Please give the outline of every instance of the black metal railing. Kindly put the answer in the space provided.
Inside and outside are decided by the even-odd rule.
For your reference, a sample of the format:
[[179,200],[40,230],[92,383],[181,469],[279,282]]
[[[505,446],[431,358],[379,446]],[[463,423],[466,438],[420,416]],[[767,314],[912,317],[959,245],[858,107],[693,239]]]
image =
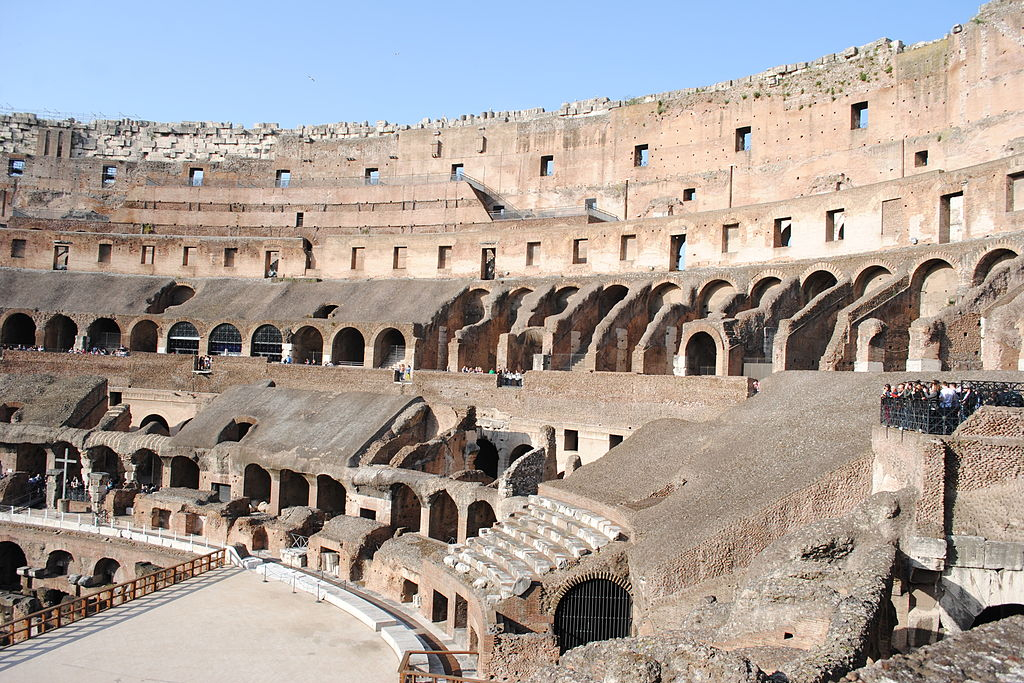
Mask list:
[[961,389],[954,398],[898,397],[882,397],[880,401],[880,423],[885,426],[905,430],[933,434],[950,434],[965,420],[982,405],[1013,407],[1024,407],[1024,382],[963,381],[958,383]]

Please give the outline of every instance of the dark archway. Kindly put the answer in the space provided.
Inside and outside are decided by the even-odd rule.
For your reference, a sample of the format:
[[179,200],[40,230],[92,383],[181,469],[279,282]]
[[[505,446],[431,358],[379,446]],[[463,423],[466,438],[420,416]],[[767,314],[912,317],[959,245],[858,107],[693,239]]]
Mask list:
[[446,491],[442,490],[435,494],[429,509],[429,537],[447,543],[453,543],[457,541],[458,535],[458,510],[454,501]]
[[886,284],[892,274],[887,268],[878,265],[869,267],[860,273],[857,277],[854,284],[854,295],[858,298],[874,292]]
[[409,532],[418,532],[420,528],[421,510],[422,505],[419,498],[409,486],[399,483],[391,486],[391,496],[392,500],[391,511],[391,526],[395,528],[404,528]]
[[389,328],[378,333],[374,346],[374,366],[380,368],[390,367],[404,361],[406,353],[406,344],[404,336],[397,329]]
[[466,294],[462,310],[463,318],[463,326],[471,325],[480,321],[484,318],[486,313],[484,303],[485,298],[489,295],[488,290],[478,289],[473,290]]
[[282,335],[279,329],[271,324],[263,325],[256,329],[251,340],[250,355],[254,357],[265,357],[271,362],[280,362],[282,355]]
[[117,574],[121,567],[119,562],[111,558],[101,558],[96,564],[93,573],[94,578],[98,581],[97,585],[107,585],[117,583]]
[[195,294],[195,290],[191,286],[177,284],[176,285],[160,293],[153,302],[147,309],[147,313],[156,314],[162,313],[168,308],[181,305],[192,298]]
[[159,434],[165,436],[170,436],[170,429],[166,420],[163,416],[156,414],[150,414],[143,418],[140,424],[140,430],[144,429],[149,425],[153,424],[157,426],[150,428],[149,433]]
[[483,472],[493,478],[497,478],[498,472],[499,452],[492,442],[485,438],[478,438],[477,443],[479,449],[474,462],[474,468]]
[[162,462],[159,456],[153,451],[146,449],[142,449],[132,454],[131,459],[135,467],[134,474],[135,481],[143,485],[160,486],[162,481]]
[[820,270],[811,274],[804,280],[801,291],[803,304],[805,305],[819,295],[837,284],[837,279],[830,271]]
[[561,653],[587,643],[615,638],[630,637],[632,629],[632,601],[630,593],[624,588],[611,580],[600,578],[585,581],[572,587],[562,596],[555,611],[554,628]]
[[46,572],[48,576],[63,576],[69,574],[69,569],[74,560],[72,554],[64,550],[54,550],[48,554],[46,562]]
[[123,482],[125,471],[124,467],[119,455],[108,447],[100,445],[89,449],[89,453],[91,462],[91,471],[106,473],[110,476],[111,480],[116,483]]
[[725,312],[736,295],[736,290],[733,284],[724,280],[715,280],[706,284],[698,297],[698,312],[701,317],[705,317],[714,312]]
[[317,476],[317,494],[316,507],[328,514],[345,514],[346,506],[346,490],[342,484],[328,475],[321,474]]
[[280,470],[280,507],[282,510],[289,507],[304,506],[308,506],[309,502],[309,485],[306,479],[300,474],[288,469]]
[[268,548],[268,536],[266,530],[262,527],[257,527],[252,534],[252,551],[265,550]]
[[46,470],[46,451],[40,446],[36,444],[26,443],[17,444],[16,467],[16,471],[25,472],[35,475],[44,475]]
[[975,618],[971,626],[973,628],[985,624],[994,622],[1005,618],[1024,614],[1024,604],[1009,603],[986,607],[981,613],[979,613]]
[[14,313],[7,318],[0,329],[0,341],[3,345],[22,346],[31,347],[36,345],[36,326],[31,317],[22,313]]
[[78,327],[70,318],[59,314],[52,317],[46,324],[44,330],[44,348],[48,351],[67,351],[73,347],[78,333]]
[[300,328],[293,336],[291,357],[294,363],[303,364],[321,364],[323,357],[323,338],[321,333],[318,329],[308,326]]
[[199,349],[200,337],[197,328],[190,322],[184,320],[173,325],[168,332],[167,349],[168,354],[198,355]]
[[241,355],[242,340],[240,332],[234,325],[227,323],[222,323],[213,328],[209,335],[207,351],[207,355]]
[[651,320],[664,307],[682,302],[683,296],[682,290],[676,285],[672,283],[662,283],[653,290],[650,295],[648,301],[648,316]]
[[521,457],[534,449],[533,444],[521,444],[515,447],[511,452],[508,459],[508,466],[510,466]]
[[598,305],[598,321],[603,320],[611,310],[615,306],[627,296],[629,290],[625,286],[619,285],[612,285],[604,288],[599,296]]
[[200,473],[199,464],[189,458],[182,456],[175,456],[170,463],[170,486],[175,487],[195,489],[199,489]]
[[235,418],[225,426],[218,435],[217,439],[217,443],[230,442],[236,442],[240,441],[248,435],[257,424],[254,418]]
[[706,332],[697,332],[691,336],[687,343],[685,353],[687,375],[715,375],[717,371],[717,346],[711,335]]
[[246,466],[243,477],[243,495],[248,498],[253,502],[270,501],[271,479],[269,472],[257,464],[253,463]]
[[122,335],[120,327],[113,319],[107,318],[98,318],[91,323],[87,329],[88,345],[90,349],[96,348],[110,350],[118,350],[121,346],[121,339]]
[[473,537],[479,535],[479,530],[483,528],[488,528],[494,525],[497,520],[492,506],[487,501],[476,501],[469,506],[467,512],[467,537]]
[[132,329],[129,342],[129,347],[131,351],[144,352],[157,352],[159,331],[156,322],[149,320],[141,320]]
[[333,339],[331,359],[334,365],[360,366],[364,365],[365,340],[362,334],[357,329],[349,327],[341,330]]
[[753,309],[760,307],[767,293],[782,283],[780,278],[771,276],[763,278],[752,287],[750,297],[750,307]]
[[975,269],[972,280],[972,285],[976,286],[981,284],[985,281],[996,265],[1015,259],[1019,255],[1010,249],[1000,248],[992,251],[984,255],[979,261]]
[[2,541],[0,545],[0,589],[16,591],[21,591],[21,578],[17,573],[17,569],[24,566],[28,566],[27,558],[22,548],[16,543],[9,541]]
[[527,295],[534,291],[527,288],[520,288],[508,296],[506,308],[508,315],[508,322],[507,326],[509,330],[518,318],[518,314],[524,300]]

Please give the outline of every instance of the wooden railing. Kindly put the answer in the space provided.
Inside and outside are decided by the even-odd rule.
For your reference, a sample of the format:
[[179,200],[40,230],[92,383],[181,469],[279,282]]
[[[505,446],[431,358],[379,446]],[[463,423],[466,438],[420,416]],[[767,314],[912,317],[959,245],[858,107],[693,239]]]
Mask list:
[[24,641],[91,616],[223,566],[226,561],[226,551],[221,549],[168,568],[125,582],[67,602],[32,613],[24,617],[0,624],[0,648]]
[[488,683],[482,679],[464,677],[451,674],[443,674],[424,672],[410,668],[409,660],[412,655],[419,655],[436,656],[442,658],[459,655],[479,655],[474,651],[457,651],[441,650],[437,651],[427,650],[410,650],[405,652],[399,666],[399,683]]

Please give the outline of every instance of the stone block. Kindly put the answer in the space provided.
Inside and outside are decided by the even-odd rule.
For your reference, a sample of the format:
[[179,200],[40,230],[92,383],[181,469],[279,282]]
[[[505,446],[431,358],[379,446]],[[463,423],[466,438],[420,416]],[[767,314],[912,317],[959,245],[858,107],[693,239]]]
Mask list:
[[991,569],[1024,570],[1024,544],[991,541],[984,544],[984,568]]
[[975,536],[952,536],[949,562],[950,566],[979,568],[984,566],[985,560],[985,542],[983,538]]
[[945,567],[946,548],[946,540],[924,537],[912,537],[905,551],[910,563],[911,567],[933,571],[940,571]]

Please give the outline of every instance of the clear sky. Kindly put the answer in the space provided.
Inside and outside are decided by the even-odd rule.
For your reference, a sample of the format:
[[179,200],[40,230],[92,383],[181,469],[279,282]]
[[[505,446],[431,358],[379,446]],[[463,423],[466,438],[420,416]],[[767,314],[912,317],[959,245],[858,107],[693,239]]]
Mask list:
[[970,21],[980,2],[956,0],[717,0],[537,0],[441,2],[255,1],[244,3],[146,0],[130,3],[6,0],[0,12],[0,39],[5,55],[0,84],[0,111],[56,112],[80,118],[128,116],[157,121],[277,122],[286,127],[344,121],[415,123],[423,118],[538,107],[557,109],[562,102],[604,96],[617,99],[703,85],[753,74],[776,65],[808,60],[883,37],[911,43],[941,38],[954,24]]

